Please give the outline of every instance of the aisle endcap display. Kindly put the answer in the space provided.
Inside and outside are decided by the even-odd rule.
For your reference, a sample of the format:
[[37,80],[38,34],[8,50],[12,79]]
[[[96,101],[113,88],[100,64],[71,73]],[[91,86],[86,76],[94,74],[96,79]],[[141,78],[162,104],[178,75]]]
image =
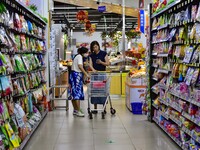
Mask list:
[[133,112],[133,114],[143,114],[143,109],[142,109],[144,104],[145,104],[146,86],[146,82],[145,75],[146,77],[145,67],[145,63],[143,62],[138,62],[138,68],[132,68],[127,76],[126,81],[126,105],[129,110]]
[[160,9],[160,5],[161,1],[157,1],[153,4],[153,8],[151,10],[151,24],[150,33],[151,41],[150,45],[149,62],[150,65],[149,70],[150,90],[149,90],[151,98],[151,119],[163,130],[184,150],[193,149],[200,149],[200,99],[199,91],[200,83],[200,66],[199,68],[200,60],[200,2],[197,0],[181,0],[175,1],[171,1],[166,1],[165,8]]

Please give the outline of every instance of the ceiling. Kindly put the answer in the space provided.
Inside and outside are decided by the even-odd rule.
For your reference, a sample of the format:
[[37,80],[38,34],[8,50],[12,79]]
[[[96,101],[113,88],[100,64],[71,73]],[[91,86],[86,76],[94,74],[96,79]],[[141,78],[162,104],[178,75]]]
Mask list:
[[[52,19],[54,22],[54,24],[63,24],[63,26],[65,25],[69,28],[73,28],[73,31],[76,32],[84,31],[84,24],[80,24],[77,22],[76,15],[79,10],[84,10],[88,11],[89,20],[90,20],[92,24],[96,24],[96,31],[106,31],[121,30],[122,28],[122,16],[121,14],[109,13],[108,12],[102,13],[98,12],[98,10],[86,7],[79,6],[65,3],[58,2],[54,1],[54,9],[52,13]],[[126,17],[125,23],[126,21],[126,30],[129,30],[135,28],[137,23],[137,19],[136,17],[126,16],[125,19]]]

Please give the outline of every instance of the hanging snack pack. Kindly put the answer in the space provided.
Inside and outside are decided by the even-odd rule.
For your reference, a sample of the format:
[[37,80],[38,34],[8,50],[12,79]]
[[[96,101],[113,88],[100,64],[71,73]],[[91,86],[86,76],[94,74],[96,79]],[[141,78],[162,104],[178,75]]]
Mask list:
[[6,122],[4,126],[8,134],[8,136],[11,142],[13,147],[16,148],[17,148],[21,145],[19,145],[19,141],[13,130],[8,122],[7,123]]
[[30,63],[27,55],[23,55],[22,58],[23,61],[27,71],[30,71],[31,69],[31,67],[29,63]]
[[16,95],[23,95],[24,93],[24,92],[19,81],[19,79],[15,79],[17,80],[13,80],[13,94]]
[[15,35],[15,41],[17,49],[17,51],[20,51],[21,49],[21,45],[20,36],[19,35]]
[[197,10],[197,8],[198,10],[197,5],[193,5],[192,8],[191,15],[191,19],[194,20],[196,19]]
[[12,88],[11,87],[9,78],[6,76],[1,76],[0,79],[1,92],[1,96],[6,96],[12,93]]
[[200,23],[197,23],[196,26],[196,37],[195,35],[196,41],[200,42]]
[[35,61],[36,65],[36,69],[37,67],[41,67],[40,61],[39,60],[37,56],[35,54],[34,56]]
[[43,55],[41,54],[37,56],[39,61],[40,61],[40,65],[43,66],[45,65]]
[[32,23],[28,20],[27,22],[28,26],[28,29],[29,33],[33,34],[33,27]]
[[28,99],[29,113],[32,114],[33,112],[33,106],[32,97],[32,93],[29,93],[28,95]]
[[26,41],[27,51],[30,51],[31,49],[30,45],[30,41],[29,37],[26,37]]
[[35,41],[32,37],[30,40],[30,49],[32,52],[36,51],[36,46]]
[[24,33],[28,32],[28,27],[27,22],[24,18],[24,16],[20,16],[20,20],[22,25],[22,32],[26,32]]
[[3,114],[2,114],[4,121],[8,120],[10,117],[7,107],[6,102],[4,102],[2,103],[3,109]]
[[3,55],[5,56],[5,60],[6,62],[5,67],[8,73],[12,73],[14,71],[13,67],[11,63],[10,57],[7,55]]
[[0,44],[7,45],[5,46],[11,47],[12,45],[8,36],[4,28],[2,27],[0,27]]
[[9,25],[8,26],[12,29],[14,29],[14,13],[11,13],[11,15],[9,19]]
[[0,51],[0,73],[2,74],[6,73],[6,66],[5,66],[7,62],[6,63],[5,55],[3,55]]
[[195,50],[191,60],[191,63],[197,63],[197,62],[200,58],[199,59],[200,50],[200,46],[198,46]]
[[43,49],[39,40],[37,40],[36,43],[36,47],[37,51],[42,51]]
[[18,55],[16,55],[14,56],[15,64],[16,65],[14,70],[17,72],[23,72],[27,71],[25,70],[23,62],[20,56]]
[[199,72],[199,68],[196,68],[193,73],[191,81],[191,85],[194,86],[198,78]]
[[18,126],[19,127],[21,128],[24,127],[25,123],[24,120],[27,120],[25,119],[26,117],[25,112],[24,111],[20,105],[16,103],[15,106],[14,113],[16,117]]
[[28,80],[28,75],[25,75],[24,80],[26,88],[26,89],[30,89],[29,78]]
[[186,75],[185,80],[185,82],[189,87],[193,76],[193,74],[195,70],[194,68],[189,68]]
[[14,19],[14,27],[19,30],[20,28],[20,19],[18,14],[16,13],[15,12]]
[[189,31],[189,37],[190,39],[194,39],[195,38],[196,30],[196,23],[192,28],[190,33]]
[[38,35],[38,30],[36,25],[34,24],[36,23],[32,23],[33,29],[33,33],[36,35]]
[[191,46],[186,48],[185,56],[183,62],[186,63],[190,63],[192,56],[194,48]]
[[20,35],[21,43],[21,50],[26,51],[27,51],[27,48],[25,35]]
[[200,22],[200,2],[199,4],[198,11],[196,16],[196,20]]

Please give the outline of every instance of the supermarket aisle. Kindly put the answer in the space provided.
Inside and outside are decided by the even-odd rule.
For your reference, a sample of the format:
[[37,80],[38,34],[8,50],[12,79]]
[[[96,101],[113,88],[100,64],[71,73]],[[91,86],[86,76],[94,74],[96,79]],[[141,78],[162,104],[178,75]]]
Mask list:
[[[96,115],[93,120],[89,120],[87,116],[83,118],[74,117],[72,114],[72,108],[68,113],[64,110],[57,110],[53,112],[49,112],[46,118],[35,133],[26,147],[25,150],[67,150],[65,149],[74,150],[162,150],[179,150],[179,148],[154,124],[150,123],[146,120],[146,116],[134,116],[126,109],[124,100],[114,100],[113,103],[117,111],[116,116],[111,117],[110,113],[108,113],[105,120],[102,120],[100,114]],[[87,106],[85,102],[84,106],[86,111]]]

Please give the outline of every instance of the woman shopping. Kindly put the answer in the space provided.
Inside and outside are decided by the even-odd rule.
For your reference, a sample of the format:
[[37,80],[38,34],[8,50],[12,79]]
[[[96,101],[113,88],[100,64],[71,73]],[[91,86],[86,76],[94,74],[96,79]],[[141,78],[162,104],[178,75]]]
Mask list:
[[89,78],[89,76],[85,70],[84,71],[83,64],[83,57],[88,57],[89,53],[87,48],[82,47],[78,49],[78,54],[73,58],[72,69],[71,73],[70,74],[69,83],[70,85],[68,95],[69,93],[69,100],[72,100],[72,103],[74,110],[73,114],[80,117],[84,117],[84,113],[81,111],[80,106],[80,100],[84,100],[83,82],[84,76],[87,78]]
[[[97,41],[93,41],[90,45],[91,54],[90,57],[91,58],[90,61],[90,65],[97,71],[106,71],[106,66],[108,66],[110,64],[108,58],[108,56],[106,52],[101,50],[100,49],[99,43]],[[99,97],[101,98],[96,97],[92,97],[91,99],[91,103],[94,104],[94,109],[97,109],[97,104],[103,104],[103,103],[106,99],[106,97]],[[97,113],[97,111],[93,111],[93,113]]]

